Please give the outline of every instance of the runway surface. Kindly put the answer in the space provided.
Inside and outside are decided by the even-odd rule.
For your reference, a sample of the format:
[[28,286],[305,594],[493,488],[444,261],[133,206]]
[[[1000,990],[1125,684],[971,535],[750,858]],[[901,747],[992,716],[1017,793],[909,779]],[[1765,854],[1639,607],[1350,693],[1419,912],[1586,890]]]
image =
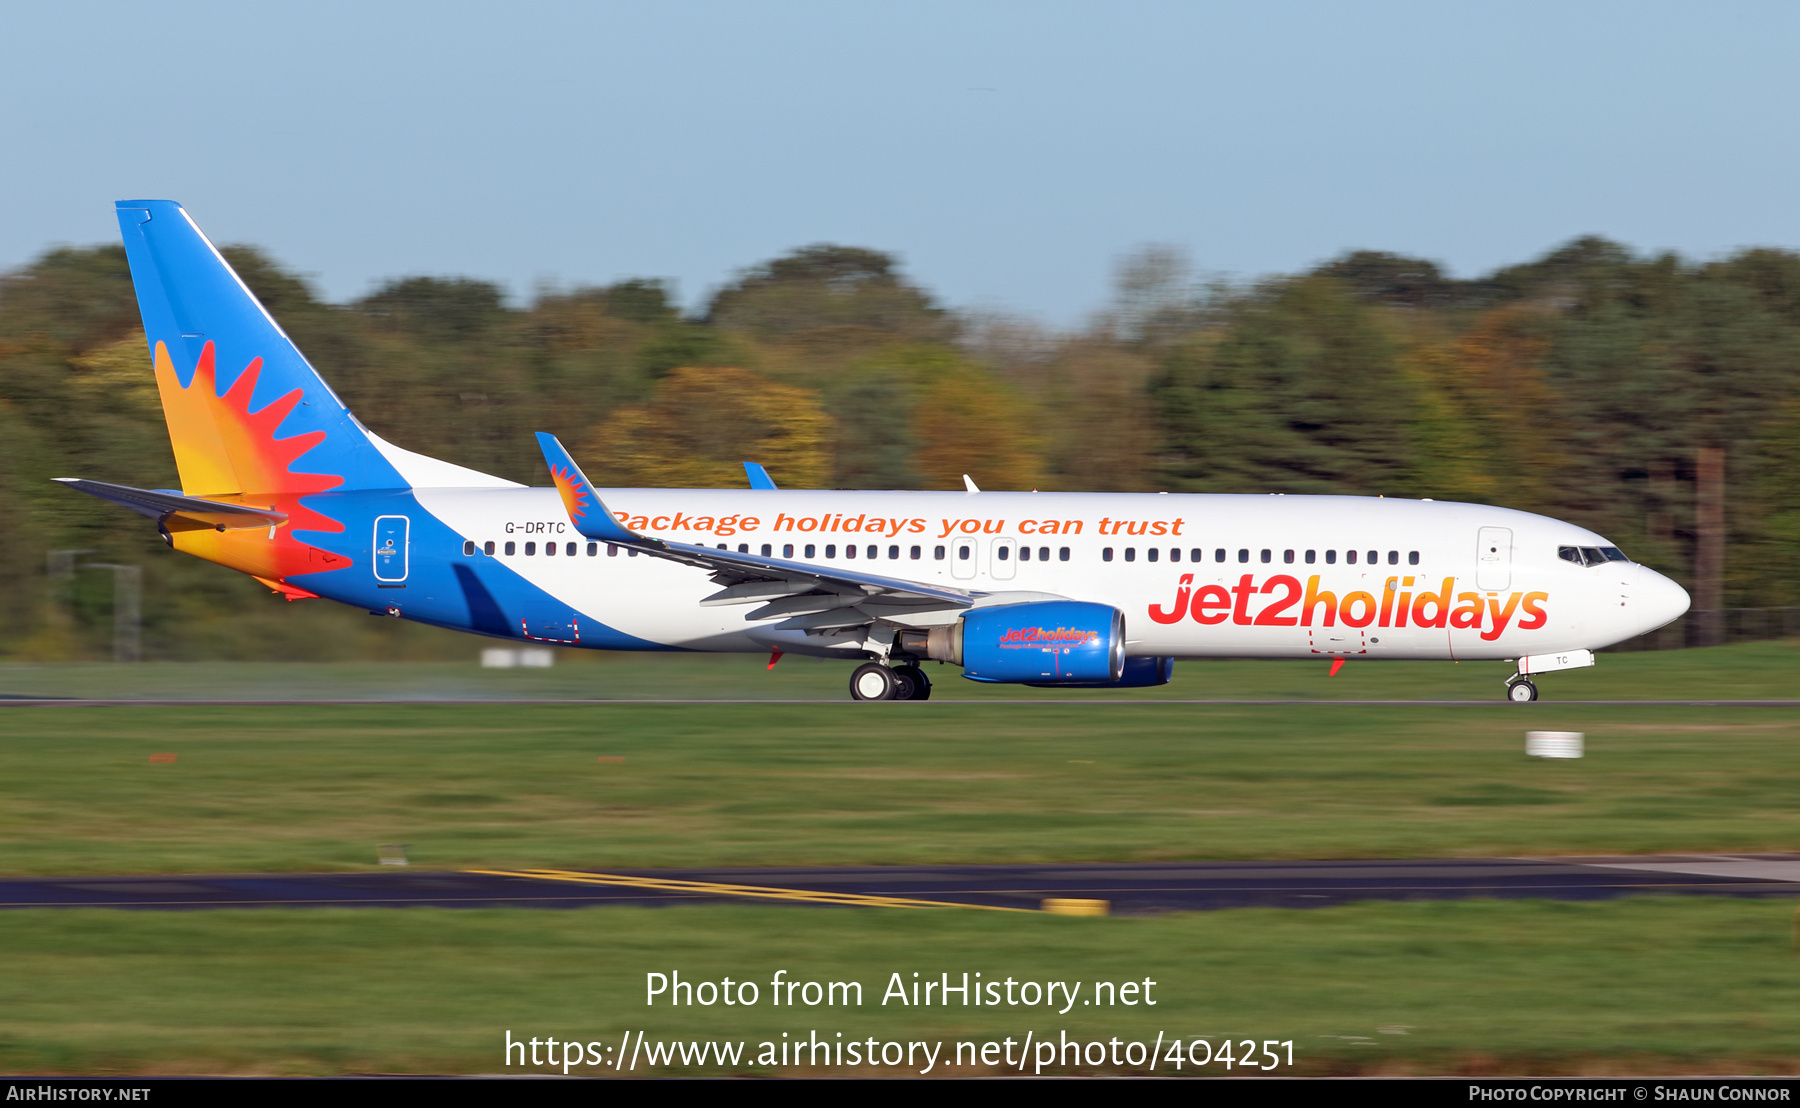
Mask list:
[[1557,858],[1111,864],[690,869],[599,872],[558,870],[416,871],[400,867],[358,873],[140,876],[0,879],[0,908],[81,907],[183,910],[270,906],[575,908],[602,905],[664,905],[686,902],[750,902],[871,907],[1038,911],[1049,898],[1106,901],[1113,915],[1246,907],[1318,907],[1360,900],[1462,899],[1471,897],[1588,900],[1655,894],[1800,897],[1800,854]]
[[[476,706],[739,705],[853,704],[848,698],[818,699],[455,699],[322,699],[298,700],[204,699],[133,699],[127,700],[39,698],[0,695],[0,708],[57,707],[149,707]],[[890,702],[910,711],[923,704],[947,704],[1002,706],[1109,707],[1123,705],[1389,707],[1492,707],[1505,705],[1529,711],[1528,705],[1512,705],[1499,696],[1483,700],[1171,699],[964,699],[936,698],[927,702]],[[1543,707],[1731,707],[1800,708],[1800,699],[1712,699],[1708,700],[1559,700],[1534,702]]]

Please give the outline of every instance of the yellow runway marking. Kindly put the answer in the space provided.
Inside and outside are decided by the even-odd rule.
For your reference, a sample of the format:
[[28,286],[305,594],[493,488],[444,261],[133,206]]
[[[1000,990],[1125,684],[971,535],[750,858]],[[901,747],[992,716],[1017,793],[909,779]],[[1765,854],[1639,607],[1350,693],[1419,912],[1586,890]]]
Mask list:
[[933,901],[849,893],[836,893],[652,877],[638,877],[576,871],[546,870],[504,870],[470,869],[463,872],[482,875],[518,877],[551,881],[638,888],[716,896],[729,896],[851,906],[903,908],[950,908],[1010,912],[1035,912],[1031,909]]

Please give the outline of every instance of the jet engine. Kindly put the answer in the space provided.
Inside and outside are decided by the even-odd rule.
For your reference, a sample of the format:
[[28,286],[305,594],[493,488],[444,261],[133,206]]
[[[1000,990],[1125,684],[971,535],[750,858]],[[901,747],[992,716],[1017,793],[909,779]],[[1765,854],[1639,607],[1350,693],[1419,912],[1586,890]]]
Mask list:
[[1074,601],[1045,601],[972,609],[957,624],[925,631],[905,630],[898,641],[902,649],[925,658],[963,666],[964,676],[976,681],[1054,686],[1107,686],[1121,681],[1126,672],[1124,614],[1108,605]]

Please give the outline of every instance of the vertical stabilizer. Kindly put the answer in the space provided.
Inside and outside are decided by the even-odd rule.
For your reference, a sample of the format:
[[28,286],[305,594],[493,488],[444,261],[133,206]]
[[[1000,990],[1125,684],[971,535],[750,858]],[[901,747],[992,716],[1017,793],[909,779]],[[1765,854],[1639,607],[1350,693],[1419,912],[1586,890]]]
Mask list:
[[417,485],[495,486],[512,483],[395,448],[361,426],[179,204],[164,200],[118,201],[117,211],[184,494],[217,498],[301,495],[337,489],[404,488]]

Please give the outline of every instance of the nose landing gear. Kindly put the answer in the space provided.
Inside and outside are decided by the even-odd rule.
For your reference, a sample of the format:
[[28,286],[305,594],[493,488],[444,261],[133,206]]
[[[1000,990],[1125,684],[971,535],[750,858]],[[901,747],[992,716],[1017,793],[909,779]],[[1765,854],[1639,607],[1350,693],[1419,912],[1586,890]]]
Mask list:
[[1510,702],[1523,703],[1538,700],[1538,691],[1534,683],[1527,678],[1521,676],[1508,683],[1506,691],[1506,697]]
[[1553,671],[1589,667],[1595,665],[1595,657],[1592,651],[1587,649],[1575,649],[1559,653],[1522,656],[1517,659],[1518,672],[1507,680],[1506,698],[1510,701],[1520,703],[1538,700],[1538,691],[1530,675]]

